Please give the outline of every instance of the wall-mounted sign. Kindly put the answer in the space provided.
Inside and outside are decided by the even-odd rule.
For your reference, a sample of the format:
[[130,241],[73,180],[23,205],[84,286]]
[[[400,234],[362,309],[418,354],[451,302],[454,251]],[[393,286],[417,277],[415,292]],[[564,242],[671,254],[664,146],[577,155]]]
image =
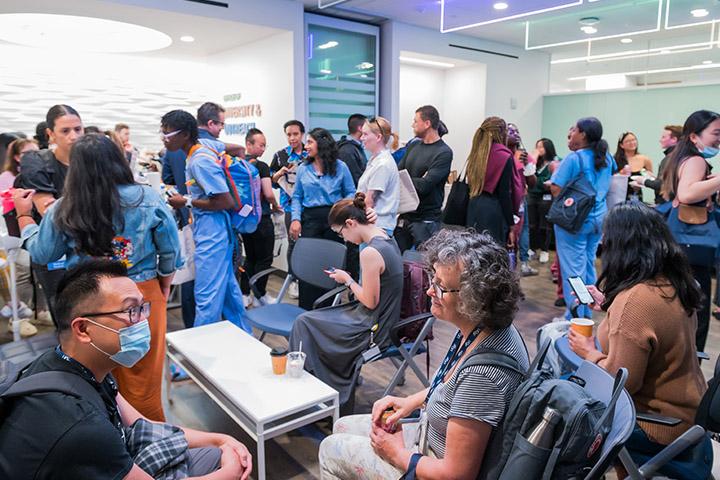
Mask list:
[[244,136],[247,134],[248,130],[252,128],[256,128],[256,122],[250,122],[248,123],[230,124],[226,124],[224,129],[225,135],[235,135]]
[[260,104],[251,104],[247,105],[243,105],[235,107],[226,107],[226,118],[237,118],[258,117],[262,117],[262,108]]
[[229,94],[224,96],[223,98],[224,102],[232,102],[241,100],[243,94],[239,93],[234,93],[236,94]]

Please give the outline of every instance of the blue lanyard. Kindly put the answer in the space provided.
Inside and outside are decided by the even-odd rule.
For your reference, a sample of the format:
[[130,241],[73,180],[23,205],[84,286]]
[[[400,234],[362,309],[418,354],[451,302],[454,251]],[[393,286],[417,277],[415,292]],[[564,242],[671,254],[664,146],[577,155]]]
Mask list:
[[446,375],[457,363],[463,356],[467,349],[477,338],[483,329],[483,325],[478,325],[470,334],[461,347],[462,337],[462,333],[458,331],[441,365],[434,378],[426,396],[425,403],[427,404],[434,391],[443,381]]

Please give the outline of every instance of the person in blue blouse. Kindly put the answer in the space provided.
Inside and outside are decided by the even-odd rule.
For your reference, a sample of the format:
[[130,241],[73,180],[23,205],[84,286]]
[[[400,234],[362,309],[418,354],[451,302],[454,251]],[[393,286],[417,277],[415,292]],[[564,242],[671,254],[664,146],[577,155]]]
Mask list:
[[[572,152],[562,161],[552,177],[550,189],[553,196],[557,197],[564,186],[584,174],[596,190],[595,204],[578,232],[572,233],[554,224],[556,240],[556,249],[559,257],[564,296],[567,307],[565,315],[566,319],[572,318],[571,307],[577,303],[573,295],[568,279],[572,277],[580,277],[586,285],[594,285],[596,281],[595,258],[601,235],[603,221],[607,211],[606,199],[610,187],[611,177],[617,170],[615,160],[608,152],[608,143],[602,139],[603,129],[601,122],[595,117],[580,118],[568,133],[568,147]],[[578,317],[591,318],[591,308],[581,304],[578,308]]]
[[[330,132],[322,128],[316,128],[308,133],[306,148],[309,157],[298,167],[295,187],[292,198],[291,209],[292,209],[289,235],[295,241],[301,236],[341,241],[337,234],[333,232],[328,223],[328,215],[333,204],[343,198],[354,198],[355,186],[349,169],[345,163],[337,158],[337,145]],[[323,294],[323,290],[300,282],[299,307],[310,310],[314,301]]]
[[[76,141],[70,153],[70,162],[63,196],[48,208],[39,226],[31,215],[33,190],[16,190],[14,196],[24,246],[30,253],[33,262],[44,265],[66,257],[68,269],[91,258],[104,257],[122,262],[128,269],[129,276],[137,285],[150,308],[149,325],[151,333],[150,352],[131,368],[118,367],[114,372],[121,393],[135,408],[152,420],[165,421],[160,394],[165,353],[166,305],[174,272],[183,265],[177,227],[171,211],[161,196],[150,187],[136,183],[124,154],[112,140],[101,134],[87,134]],[[126,312],[113,312],[109,314],[128,317]]]

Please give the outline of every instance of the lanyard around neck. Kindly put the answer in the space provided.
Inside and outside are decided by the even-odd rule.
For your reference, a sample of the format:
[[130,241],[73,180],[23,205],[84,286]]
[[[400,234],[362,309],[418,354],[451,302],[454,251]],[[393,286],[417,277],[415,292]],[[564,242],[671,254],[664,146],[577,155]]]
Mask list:
[[483,330],[483,325],[478,325],[468,336],[466,340],[462,342],[463,337],[461,332],[458,331],[439,369],[436,374],[428,391],[425,401],[426,405],[434,391],[443,381],[448,372],[454,367],[463,356],[470,345],[476,340]]

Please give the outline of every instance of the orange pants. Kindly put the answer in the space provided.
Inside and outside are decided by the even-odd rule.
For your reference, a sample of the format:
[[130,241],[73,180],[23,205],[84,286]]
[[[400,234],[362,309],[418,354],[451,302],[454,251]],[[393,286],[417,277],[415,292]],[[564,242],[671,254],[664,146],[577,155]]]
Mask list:
[[166,347],[165,336],[167,329],[167,323],[166,300],[161,292],[158,280],[154,279],[148,281],[136,283],[145,300],[151,302],[151,312],[148,320],[151,333],[150,350],[133,368],[118,367],[112,372],[118,384],[119,391],[127,401],[143,415],[152,421],[164,421],[165,417],[162,405],[162,385],[164,361]]

